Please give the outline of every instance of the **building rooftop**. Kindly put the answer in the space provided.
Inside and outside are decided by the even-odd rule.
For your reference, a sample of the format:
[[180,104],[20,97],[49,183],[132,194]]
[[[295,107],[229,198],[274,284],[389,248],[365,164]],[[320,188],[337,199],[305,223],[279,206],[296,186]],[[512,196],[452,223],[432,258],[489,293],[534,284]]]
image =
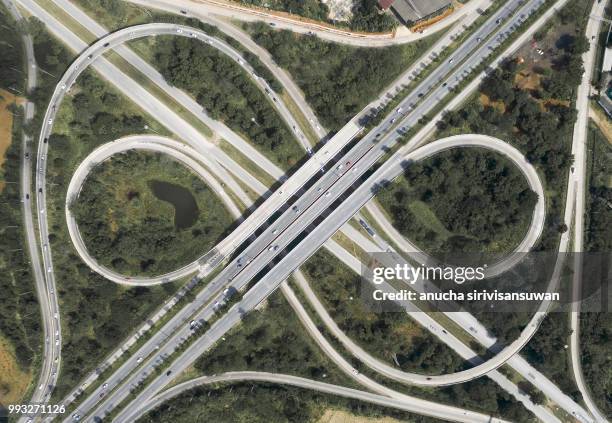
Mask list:
[[612,47],[607,47],[605,51],[605,53],[601,71],[604,72],[611,72],[612,70]]
[[391,2],[391,6],[396,13],[406,22],[414,22],[426,18],[447,7],[451,4],[451,0],[396,0]]

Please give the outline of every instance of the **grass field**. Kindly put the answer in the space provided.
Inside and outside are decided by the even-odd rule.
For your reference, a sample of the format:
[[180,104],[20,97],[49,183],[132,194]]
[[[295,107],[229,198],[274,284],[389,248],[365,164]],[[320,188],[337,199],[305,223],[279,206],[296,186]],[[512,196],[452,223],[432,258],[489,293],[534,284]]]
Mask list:
[[438,218],[428,205],[422,201],[416,200],[408,203],[408,208],[419,222],[424,226],[431,230],[435,231],[440,236],[444,239],[447,239],[453,235]]
[[[6,152],[12,141],[13,115],[8,108],[12,104],[16,102],[19,104],[24,100],[3,89],[0,89],[0,168],[4,162]],[[0,184],[0,192],[2,186]]]
[[18,365],[13,347],[7,342],[4,338],[0,337],[0,405],[5,404],[17,403],[23,396],[26,392],[29,385],[32,379],[32,372],[26,372]]
[[325,411],[321,417],[317,421],[317,423],[400,423],[402,420],[389,417],[377,417],[359,416],[344,410],[331,408]]

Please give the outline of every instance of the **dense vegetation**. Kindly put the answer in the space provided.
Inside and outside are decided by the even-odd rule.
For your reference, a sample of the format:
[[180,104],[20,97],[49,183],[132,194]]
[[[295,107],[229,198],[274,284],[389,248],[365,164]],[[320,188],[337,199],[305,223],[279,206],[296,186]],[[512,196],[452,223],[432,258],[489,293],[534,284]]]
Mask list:
[[390,408],[379,407],[368,403],[320,393],[314,391],[265,383],[245,382],[230,385],[230,387],[216,386],[203,386],[188,391],[162,405],[138,420],[139,423],[151,423],[163,421],[171,421],[177,423],[210,422],[229,423],[239,422],[258,423],[307,423],[320,421],[326,409],[345,410],[356,416],[365,416],[380,419],[391,417],[404,422],[419,423],[436,423],[437,419],[415,415]]
[[[608,205],[612,202],[612,188],[610,184],[612,164],[612,148],[608,139],[595,127],[591,126],[589,130],[589,179],[590,188],[587,197],[587,205],[585,239],[585,248],[587,252],[606,253],[612,252],[612,229],[609,223],[610,210]],[[601,409],[608,417],[612,419],[612,359],[610,352],[612,345],[612,314],[609,309],[602,312],[590,312],[582,313],[580,317],[580,334],[583,371],[593,398]]]
[[[18,401],[24,393],[20,386],[27,386],[28,382],[10,380],[15,376],[8,371],[13,364],[11,360],[16,359],[15,368],[27,374],[31,371],[35,372],[36,363],[41,351],[42,339],[39,307],[29,260],[23,227],[22,205],[23,197],[20,191],[20,168],[22,153],[22,124],[23,109],[10,102],[0,94],[0,105],[3,114],[14,113],[12,128],[7,121],[2,122],[2,137],[1,144],[9,143],[3,153],[0,169],[0,337],[9,348],[2,351],[3,359],[0,377],[0,402],[13,398]],[[25,89],[24,78],[23,48],[17,23],[12,20],[4,4],[0,4],[0,76],[0,88],[9,92],[21,92]]]
[[[21,232],[23,223],[21,212],[21,199],[19,185],[11,183],[4,185],[0,180],[0,293],[0,336],[7,338],[15,349],[15,355],[20,366],[25,370],[29,368],[34,358],[39,351],[41,333],[39,307],[34,289],[29,259],[24,239]],[[2,167],[4,180],[11,181],[19,181],[21,152],[21,132],[16,130],[12,133],[14,141],[10,146],[5,155],[5,161]]]
[[610,353],[612,334],[612,315],[609,311],[597,313],[582,313],[580,323],[581,327],[580,338],[583,371],[590,391],[594,400],[600,409],[608,418],[612,418],[612,360]]
[[23,91],[24,85],[23,75],[20,70],[23,66],[22,60],[23,48],[19,30],[18,30],[16,21],[12,20],[5,6],[0,4],[0,36],[2,40],[0,44],[0,88],[13,92],[16,90]]
[[326,251],[319,251],[304,264],[303,269],[305,274],[311,282],[312,287],[342,331],[368,352],[405,371],[427,374],[439,374],[457,371],[463,368],[464,361],[451,350],[411,320],[406,313],[401,311],[381,312],[375,311],[362,301],[361,292],[362,278],[348,269],[343,263]]
[[381,91],[403,72],[437,39],[438,35],[434,35],[422,40],[404,45],[381,48],[359,48],[322,41],[315,36],[298,35],[289,31],[277,31],[262,23],[245,25],[255,41],[270,52],[278,65],[288,70],[323,124],[331,130],[338,130],[358,112],[379,95]]
[[305,331],[302,324],[281,293],[277,291],[267,299],[266,308],[254,310],[246,315],[241,325],[225,336],[226,340],[220,343],[213,349],[202,355],[195,364],[196,369],[205,374],[217,374],[227,371],[252,370],[291,374],[337,384],[347,385],[347,378],[322,353],[318,347]]
[[485,251],[502,252],[511,251],[520,241],[525,234],[530,222],[537,196],[529,187],[520,170],[501,155],[486,150],[461,148],[443,152],[420,163],[412,164],[406,168],[404,175],[377,194],[381,204],[391,216],[393,225],[401,232],[429,252],[476,252]]
[[264,7],[275,10],[291,13],[315,20],[327,21],[327,17],[329,13],[329,9],[327,5],[320,0],[241,0],[238,1],[244,4],[260,7]]
[[[90,254],[100,263],[124,274],[162,274],[176,269],[196,259],[214,246],[227,231],[232,223],[231,217],[215,193],[196,175],[179,163],[164,155],[132,151],[114,157],[97,166],[89,175],[77,200],[71,205],[81,233]],[[161,182],[171,184],[177,206],[156,197],[154,188]]]
[[[353,16],[347,21],[333,21],[334,25],[347,26],[351,29],[356,31],[373,32],[387,32],[394,29],[398,23],[396,19],[389,13],[381,13],[376,0],[354,0],[351,11]],[[257,6],[287,12],[305,17],[311,19],[327,22],[332,22],[329,16],[329,7],[320,0],[238,0],[245,4]]]
[[254,84],[240,66],[217,50],[197,40],[181,37],[157,37],[155,47],[155,63],[167,81],[193,95],[213,119],[222,121],[234,130],[245,135],[258,148],[285,169],[293,167],[303,155],[297,141],[261,91]]
[[[504,105],[499,107],[493,104],[483,106],[480,102],[471,102],[459,110],[449,112],[439,127],[443,130],[456,127],[466,131],[495,135],[516,145],[524,152],[529,161],[541,169],[548,183],[556,183],[565,178],[571,159],[567,143],[558,141],[563,140],[567,141],[575,120],[576,110],[566,105],[556,104],[543,107],[538,97],[550,95],[544,90],[534,93],[516,88],[513,83],[520,68],[515,60],[509,60],[489,75],[481,85],[480,92],[488,97],[490,101]],[[579,80],[571,80],[567,90],[572,91]],[[559,69],[558,74],[565,74],[565,70]],[[567,98],[560,98],[559,101],[567,101]]]
[[597,252],[607,252],[612,251],[612,227],[606,218],[610,212],[609,206],[612,202],[612,159],[612,147],[610,143],[597,127],[591,124],[589,128],[589,170],[590,174],[588,200],[588,211],[586,218],[585,244],[588,251]]
[[581,401],[581,395],[575,384],[571,375],[573,371],[569,360],[568,359],[566,346],[569,345],[571,332],[567,315],[563,313],[551,313],[542,322],[539,329],[521,353],[528,358],[529,362],[534,365],[555,383],[563,392],[577,401]]

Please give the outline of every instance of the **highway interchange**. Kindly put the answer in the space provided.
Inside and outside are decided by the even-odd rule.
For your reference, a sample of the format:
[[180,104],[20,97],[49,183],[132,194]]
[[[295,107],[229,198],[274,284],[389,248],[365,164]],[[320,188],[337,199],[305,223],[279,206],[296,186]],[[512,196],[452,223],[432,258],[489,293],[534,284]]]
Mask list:
[[[456,63],[454,71],[442,66],[435,69],[403,100],[399,106],[340,160],[334,157],[361,129],[353,123],[317,151],[309,161],[292,176],[241,224],[236,236],[222,255],[227,257],[265,221],[264,217],[277,210],[285,210],[272,226],[262,231],[250,245],[198,294],[198,299],[175,315],[165,327],[179,331],[168,341],[160,330],[145,345],[151,344],[153,349],[140,356],[150,357],[141,365],[143,369],[158,361],[162,354],[170,355],[181,340],[190,336],[185,317],[198,310],[193,304],[206,305],[199,313],[197,318],[209,319],[214,313],[215,301],[224,301],[218,293],[230,284],[239,290],[291,243],[292,236],[281,236],[284,230],[296,236],[311,225],[313,221],[350,187],[411,127],[415,126],[422,116],[435,109],[436,105],[500,44],[505,36],[492,38],[486,46],[479,41],[495,31],[501,34],[512,31],[514,25],[522,22],[541,2],[529,1],[509,20],[498,23],[521,5],[519,1],[509,3],[492,17],[447,58],[449,64]],[[372,184],[378,181],[372,176],[331,214],[321,227],[315,228],[298,247],[291,251],[266,275],[266,279],[249,290],[240,303],[235,306],[171,364],[172,373],[176,374],[196,357],[195,353],[213,345],[228,329],[239,321],[241,315],[257,305],[266,297],[302,262],[339,228],[372,196]],[[128,39],[162,33],[196,37],[208,40],[207,35],[187,27],[152,24],[125,29],[98,41],[83,52],[63,77],[48,108],[39,144],[39,157],[45,154],[49,145],[45,142],[52,130],[53,117],[63,95],[86,65],[92,63],[100,72],[114,72],[113,65],[98,57],[105,51],[117,47]],[[92,414],[99,415],[127,395],[131,386],[129,380],[106,397]],[[535,213],[525,246],[532,245],[539,238],[538,226],[543,220],[543,208],[538,208]],[[136,399],[150,398],[169,381],[162,375],[149,384]],[[321,167],[325,170],[314,182],[290,207],[284,205],[293,193],[303,188],[308,180],[319,174]],[[415,136],[401,151],[415,154],[432,148],[436,143],[414,150],[422,140]],[[45,204],[44,180],[45,172],[44,167],[37,174],[37,187],[44,188],[38,197],[39,204]],[[202,145],[196,151],[197,137],[184,131],[182,138],[194,147],[191,156],[200,155]],[[125,369],[137,368],[140,363],[134,354],[116,373],[126,375]],[[241,171],[235,171],[236,176],[244,182],[251,180],[251,188],[266,193],[266,188],[255,183]],[[79,413],[86,415],[95,402],[85,400],[79,407]],[[202,163],[213,172],[223,175],[219,165],[211,161]],[[285,121],[291,122],[291,118],[282,111],[284,106],[279,100],[278,109]],[[200,277],[204,277],[220,260],[201,270]],[[45,268],[52,269],[50,251],[46,250],[48,255]],[[123,412],[131,413],[137,411],[139,407],[126,407]],[[39,221],[45,221],[44,206],[39,212]],[[51,270],[47,283],[54,287]],[[392,178],[401,167],[396,166],[395,172],[384,177]],[[518,349],[499,361],[506,362]],[[303,134],[296,130],[296,138],[303,140]],[[120,414],[116,421],[127,421],[125,416]],[[461,418],[457,414],[456,421],[477,421]],[[221,163],[225,157],[218,155],[216,163]],[[117,282],[126,283],[119,274]],[[247,64],[241,64],[255,76]],[[162,340],[166,342],[162,348],[157,348]],[[41,240],[45,229],[41,223]],[[132,381],[142,376],[137,372]],[[290,265],[285,265],[294,258],[295,262]],[[30,4],[30,10],[35,9],[36,5]],[[241,192],[233,186],[234,193]],[[165,281],[161,277],[156,283]]]

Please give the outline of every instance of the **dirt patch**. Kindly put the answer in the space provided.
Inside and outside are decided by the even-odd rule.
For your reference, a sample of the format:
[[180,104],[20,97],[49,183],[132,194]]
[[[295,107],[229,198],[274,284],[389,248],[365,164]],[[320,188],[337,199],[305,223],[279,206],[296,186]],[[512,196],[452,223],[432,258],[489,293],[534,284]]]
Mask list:
[[535,72],[527,70],[516,73],[515,84],[519,89],[523,90],[527,90],[534,91],[540,89],[541,80],[541,76]]
[[388,417],[378,418],[371,417],[357,416],[348,412],[342,410],[338,410],[328,409],[318,421],[317,423],[400,423],[400,420]]
[[0,89],[0,167],[4,162],[6,151],[11,143],[12,133],[13,115],[8,109],[9,105],[15,102],[20,102],[21,98],[5,90]]
[[410,322],[397,326],[393,332],[393,336],[400,337],[404,339],[411,339],[420,335],[422,335],[422,329],[418,326]]
[[605,113],[595,107],[590,107],[589,116],[595,123],[604,135],[610,144],[612,144],[612,122],[606,117]]
[[[5,159],[5,155],[12,141],[12,137],[13,115],[8,109],[9,106],[14,103],[23,104],[24,100],[22,97],[18,97],[6,90],[0,89],[0,168],[3,164]],[[3,181],[0,181],[0,192],[3,191],[5,185]]]
[[451,6],[442,13],[427,20],[419,23],[411,27],[410,30],[413,32],[419,32],[424,30],[430,26],[444,19],[453,13],[458,6],[461,6],[460,2],[454,1]]
[[543,100],[539,101],[540,106],[544,112],[547,108],[548,108],[552,106],[559,106],[568,107],[570,106],[570,102],[566,100],[552,99],[546,99],[548,100]]
[[491,101],[489,97],[485,94],[480,93],[480,101],[483,106],[487,106],[492,107],[498,110],[501,114],[505,113],[505,104],[501,101]]
[[0,405],[4,404],[19,403],[23,396],[26,392],[32,378],[31,372],[23,372],[19,367],[16,361],[14,351],[11,345],[4,339],[0,337]]

